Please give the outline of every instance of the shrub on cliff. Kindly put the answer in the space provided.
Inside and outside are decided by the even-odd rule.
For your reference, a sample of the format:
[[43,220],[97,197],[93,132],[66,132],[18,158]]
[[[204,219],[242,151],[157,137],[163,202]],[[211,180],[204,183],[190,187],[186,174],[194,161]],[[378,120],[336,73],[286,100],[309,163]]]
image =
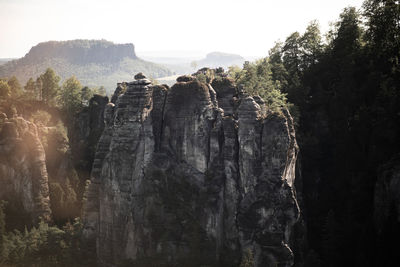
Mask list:
[[281,108],[280,107],[288,105],[287,104],[286,94],[281,92],[281,83],[273,79],[272,74],[271,64],[268,58],[258,60],[254,63],[246,61],[244,64],[242,69],[234,66],[229,68],[229,76],[233,78],[238,86],[242,86],[245,92],[250,95],[258,95],[263,98],[266,102],[267,106],[272,110],[277,110]]
[[55,226],[51,226],[41,221],[39,225],[28,230],[26,227],[24,231],[15,230],[11,232],[6,231],[4,208],[6,204],[5,202],[0,202],[0,266],[95,266],[94,256],[87,251],[86,246],[82,238],[82,224],[79,220],[75,220],[72,224],[68,223],[61,228]]
[[82,86],[79,80],[74,76],[72,76],[64,82],[59,93],[58,102],[59,105],[69,119],[71,119],[73,115],[77,113],[82,107]]

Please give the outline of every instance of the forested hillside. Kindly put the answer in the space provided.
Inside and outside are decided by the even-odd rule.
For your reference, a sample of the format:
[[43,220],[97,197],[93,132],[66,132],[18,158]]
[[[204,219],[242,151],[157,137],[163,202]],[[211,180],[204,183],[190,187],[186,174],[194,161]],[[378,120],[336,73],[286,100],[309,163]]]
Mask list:
[[[243,70],[231,69],[231,74],[240,83],[254,90],[268,98],[272,92],[287,98],[288,104],[296,118],[297,136],[300,148],[302,189],[309,247],[312,252],[306,260],[306,266],[394,266],[398,264],[397,252],[393,249],[399,238],[399,222],[396,218],[398,203],[381,198],[391,199],[390,190],[398,190],[388,184],[390,180],[386,180],[387,191],[378,196],[374,191],[380,183],[379,179],[383,167],[390,163],[394,175],[394,160],[400,151],[400,1],[367,0],[359,11],[351,7],[344,9],[334,26],[324,39],[316,22],[312,22],[304,33],[294,32],[282,43],[277,43],[267,58],[255,63],[245,63]],[[376,206],[381,202],[388,206],[388,214],[385,206]]]
[[86,85],[94,87],[104,86],[110,94],[115,87],[117,81],[128,81],[135,72],[146,72],[150,76],[154,78],[166,76],[173,74],[167,68],[141,59],[136,56],[133,44],[116,44],[103,40],[72,40],[70,41],[52,41],[41,43],[33,47],[23,58],[10,61],[0,66],[0,77],[10,77],[15,76],[19,79],[21,83],[26,83],[29,78],[38,76],[48,68],[54,69],[60,76],[63,81],[69,77],[76,76],[80,81]]

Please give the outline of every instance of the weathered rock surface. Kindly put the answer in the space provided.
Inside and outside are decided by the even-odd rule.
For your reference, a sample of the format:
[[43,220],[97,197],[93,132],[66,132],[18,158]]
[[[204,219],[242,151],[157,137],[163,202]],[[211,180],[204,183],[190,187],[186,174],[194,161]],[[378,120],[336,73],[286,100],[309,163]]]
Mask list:
[[[0,200],[4,200],[8,201],[8,207],[12,207],[14,212],[19,214],[7,214],[11,217],[7,219],[22,225],[30,225],[39,221],[40,217],[48,221],[51,219],[51,213],[49,201],[49,196],[48,177],[46,167],[45,152],[39,138],[36,125],[19,117],[8,119],[4,116],[0,125]],[[13,225],[16,229],[18,225]],[[13,218],[14,215],[18,217]]]
[[[72,127],[70,127],[68,137],[69,135],[70,144],[75,165],[78,171],[81,175],[89,177],[89,174],[91,170],[98,142],[104,129],[104,113],[105,107],[108,103],[109,99],[105,96],[95,95],[89,100],[89,105],[76,116],[73,121]],[[119,85],[115,91],[122,89]]]
[[294,188],[297,147],[292,119],[287,111],[283,110],[278,114],[267,114],[262,102],[251,97],[238,97],[236,86],[228,78],[220,78],[210,86],[193,79],[182,79],[170,88],[163,86],[152,86],[148,80],[140,79],[127,84],[126,92],[118,96],[116,102],[107,104],[104,114],[105,127],[97,148],[84,212],[85,234],[89,239],[95,240],[99,264],[103,266],[113,266],[127,259],[139,266],[239,266],[243,254],[254,258],[255,266],[292,266],[294,259],[291,242],[293,227],[300,216]]

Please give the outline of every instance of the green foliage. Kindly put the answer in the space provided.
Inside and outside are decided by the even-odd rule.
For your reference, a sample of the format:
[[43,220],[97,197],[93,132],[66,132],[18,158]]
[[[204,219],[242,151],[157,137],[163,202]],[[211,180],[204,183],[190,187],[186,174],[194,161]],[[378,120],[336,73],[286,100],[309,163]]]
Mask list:
[[280,107],[286,106],[286,96],[281,91],[281,84],[279,80],[273,80],[271,65],[269,59],[265,58],[257,61],[253,63],[246,61],[243,66],[241,70],[237,67],[231,67],[229,70],[229,75],[233,78],[238,85],[243,87],[246,92],[251,95],[259,95],[265,100],[267,105],[269,109],[276,111],[280,109]]
[[49,66],[62,78],[58,81],[61,82],[70,77],[75,76],[80,80],[82,84],[86,85],[92,88],[97,87],[104,86],[108,93],[112,93],[115,88],[116,81],[132,81],[132,73],[142,72],[149,76],[156,78],[173,75],[173,73],[166,67],[150,62],[135,58],[126,57],[117,61],[111,61],[106,64],[94,62],[87,62],[83,64],[78,64],[69,58],[53,57],[47,57],[43,51],[43,56],[39,57],[24,58],[24,60],[18,60],[7,63],[1,66],[0,71],[0,77],[10,77],[14,75],[18,78],[20,82],[25,83],[32,77],[36,77],[45,72]]
[[25,93],[25,97],[28,99],[36,99],[36,85],[35,81],[31,78],[30,78],[24,87]]
[[[400,151],[400,123],[398,114],[400,114],[400,67],[399,63],[400,53],[400,1],[366,0],[362,14],[353,7],[345,8],[329,33],[326,45],[322,44],[317,24],[312,23],[303,35],[295,33],[288,37],[283,45],[276,47],[270,55],[270,63],[274,62],[276,68],[271,67],[273,79],[281,80],[282,89],[295,109],[301,114],[296,133],[302,153],[302,162],[304,182],[304,203],[312,213],[308,214],[308,237],[315,254],[309,255],[310,266],[364,266],[368,262],[372,266],[391,266],[398,261],[395,253],[389,254],[390,246],[388,242],[382,242],[380,246],[375,245],[374,234],[369,232],[373,224],[371,217],[372,209],[373,189],[377,178],[376,171],[380,165],[386,162]],[[373,262],[372,252],[376,255],[378,250],[386,257],[378,257],[383,262]]]
[[255,265],[253,253],[250,249],[247,249],[244,254],[241,262],[240,267],[254,267]]
[[53,102],[56,96],[59,89],[59,87],[60,77],[56,74],[54,70],[48,67],[44,74],[40,75],[41,84],[42,92],[41,91],[42,100],[47,104],[53,104]]
[[400,25],[399,27],[400,3],[396,0],[366,0],[363,5],[364,9],[364,15],[367,20],[367,24],[368,28],[366,34],[372,50],[378,58],[387,57],[388,63],[398,65],[400,60],[398,59],[400,43],[399,38]]
[[205,74],[201,73],[197,75],[196,74],[196,78],[199,79],[197,80],[203,83],[207,83],[207,76]]
[[40,76],[38,77],[37,78],[35,82],[35,93],[39,100],[42,100],[43,83]]
[[212,82],[212,81],[216,76],[215,69],[205,68],[201,68],[203,69],[199,69],[196,73],[192,74],[192,76],[196,77],[197,80],[203,83],[204,83],[208,84]]
[[[59,93],[58,102],[61,108],[71,120],[73,115],[77,113],[82,107],[82,87],[80,83],[74,75],[64,82],[61,89]],[[92,93],[85,89],[85,97],[89,97]]]
[[7,98],[11,96],[11,91],[10,87],[6,81],[0,79],[0,97],[3,98]]
[[298,73],[300,71],[301,55],[301,38],[302,40],[300,33],[296,32],[294,32],[286,39],[283,48],[283,59],[284,65],[290,75]]
[[322,38],[320,32],[319,25],[317,21],[312,21],[308,26],[304,34],[300,37],[301,49],[301,62],[300,67],[303,69],[311,66],[317,63],[317,60],[320,56],[323,50],[322,42]]
[[77,193],[70,183],[70,182],[67,176],[62,183],[53,181],[54,182],[49,183],[50,198],[51,202],[51,208],[53,213],[54,219],[55,217],[59,221],[67,220],[68,218],[72,218],[77,215],[77,211],[79,210],[79,205]]
[[91,89],[87,86],[86,86],[81,89],[81,99],[82,105],[87,106],[89,105],[89,100],[93,97],[94,93],[94,90]]
[[37,125],[44,126],[48,126],[49,122],[50,122],[51,116],[48,112],[41,110],[39,110],[37,111],[31,115],[30,121],[36,124]]
[[22,93],[22,89],[20,84],[18,80],[15,76],[12,76],[7,82],[10,88],[11,92],[11,97],[15,97],[13,98],[20,96]]
[[237,65],[233,65],[228,68],[228,76],[234,79],[235,81],[238,80],[241,74],[242,69],[238,66]]
[[98,94],[102,96],[106,96],[107,95],[106,88],[104,86],[100,86],[99,88],[94,89],[94,94]]
[[[42,221],[37,227],[32,227],[29,231],[26,227],[23,232],[16,230],[8,233],[0,232],[0,250],[0,265],[5,266],[93,266],[95,265],[93,254],[85,252],[86,246],[82,239],[82,225],[79,220],[75,220],[73,224],[67,223],[62,229],[55,226],[50,226]],[[0,210],[1,215],[3,209]]]
[[34,92],[36,90],[36,86],[35,81],[31,78],[30,78],[24,87],[25,91]]
[[361,24],[360,15],[354,7],[350,7],[344,9],[340,16],[340,20],[334,25],[335,27],[332,33],[332,39],[329,48],[333,50],[332,52],[342,57],[354,52],[359,52],[362,45],[362,39],[363,31],[360,25]]

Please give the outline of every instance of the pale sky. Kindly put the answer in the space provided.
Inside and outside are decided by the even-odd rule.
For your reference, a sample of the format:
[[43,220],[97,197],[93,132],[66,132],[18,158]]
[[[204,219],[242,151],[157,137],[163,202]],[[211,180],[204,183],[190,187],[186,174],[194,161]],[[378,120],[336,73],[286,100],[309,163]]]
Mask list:
[[[23,57],[31,47],[41,42],[52,40],[91,39],[104,39],[118,43],[134,43],[138,56],[152,54],[170,54],[174,51],[186,51],[193,54],[204,54],[215,51],[234,53],[244,56],[266,56],[269,50],[278,39],[283,41],[291,33],[295,31],[303,32],[310,21],[317,18],[323,32],[329,29],[329,22],[337,20],[340,13],[347,6],[361,7],[363,0],[274,0],[169,0],[110,0],[0,0],[0,58]],[[158,51],[158,53],[149,53],[149,51]]]

